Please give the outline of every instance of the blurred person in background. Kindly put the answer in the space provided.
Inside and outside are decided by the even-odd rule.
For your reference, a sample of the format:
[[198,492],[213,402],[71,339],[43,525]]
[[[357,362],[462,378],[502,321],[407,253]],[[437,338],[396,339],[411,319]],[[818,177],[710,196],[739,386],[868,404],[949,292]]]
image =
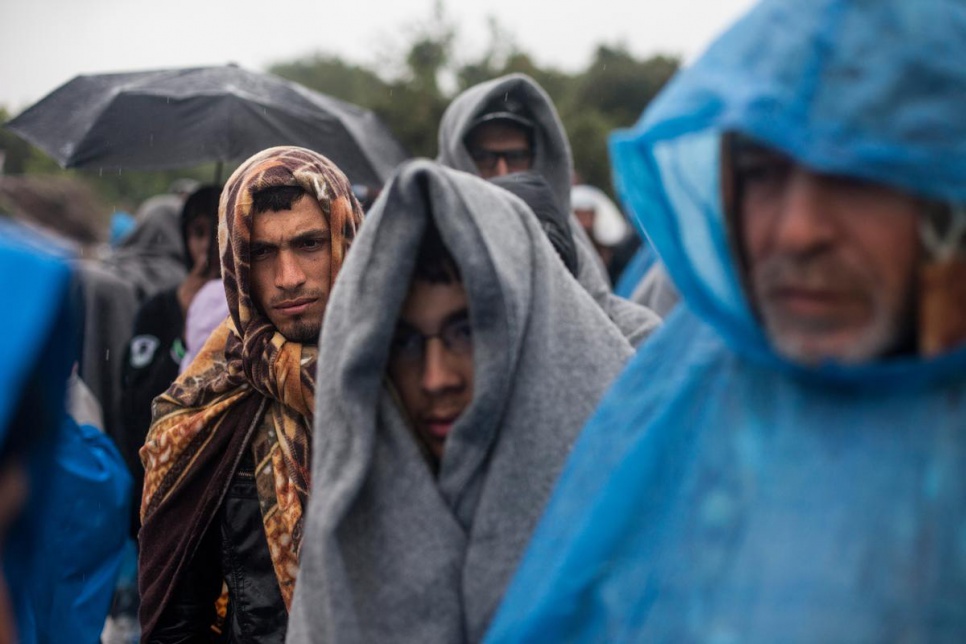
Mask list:
[[182,227],[182,213],[186,199],[199,188],[198,182],[188,179],[180,179],[173,182],[169,192],[146,199],[138,208],[135,214],[135,226],[103,259],[106,267],[133,286],[140,304],[156,294],[181,283],[190,267],[186,266]]
[[[177,378],[181,361],[185,353],[184,338],[186,312],[199,290],[207,283],[221,275],[217,252],[217,229],[218,205],[221,189],[217,186],[201,186],[185,200],[180,213],[180,232],[183,263],[189,271],[180,283],[157,293],[146,300],[138,310],[124,355],[122,382],[123,439],[122,448],[136,483],[138,501],[143,480],[143,469],[138,454],[151,422],[151,406],[153,399],[165,391]],[[133,516],[133,529],[136,536],[138,522],[136,512]]]
[[79,375],[90,389],[101,408],[104,430],[121,445],[121,360],[138,305],[137,293],[133,285],[97,257],[97,249],[107,238],[108,210],[86,184],[72,178],[41,176],[0,177],[0,211],[8,216],[2,221],[14,221],[38,233],[33,239],[43,238],[42,245],[47,252],[56,252],[73,266],[76,276],[72,283],[73,297],[82,302],[83,318],[80,324]]
[[72,269],[64,259],[40,250],[47,240],[28,231],[8,228],[0,239],[0,295],[7,304],[0,336],[0,355],[4,356],[0,377],[0,536],[5,584],[0,585],[0,640],[25,643],[71,641],[98,642],[107,616],[125,542],[124,518],[129,512],[131,480],[115,445],[97,425],[98,407],[71,369],[76,365],[81,300],[72,296]]
[[607,270],[611,283],[615,283],[627,260],[625,256],[618,257],[617,251],[628,238],[636,240],[619,209],[605,193],[596,187],[579,183],[571,188],[571,204],[574,216],[593,244],[595,249],[600,256]]

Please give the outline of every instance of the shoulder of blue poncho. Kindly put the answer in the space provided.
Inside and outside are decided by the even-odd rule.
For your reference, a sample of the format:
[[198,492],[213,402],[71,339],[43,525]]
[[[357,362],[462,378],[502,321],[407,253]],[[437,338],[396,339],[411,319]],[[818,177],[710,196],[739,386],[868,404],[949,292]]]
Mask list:
[[10,416],[20,398],[21,390],[38,361],[39,355],[45,348],[45,343],[51,340],[63,345],[63,354],[44,364],[52,373],[42,375],[43,381],[53,383],[59,378],[61,392],[73,358],[68,349],[73,339],[63,329],[67,324],[65,307],[71,272],[65,259],[40,252],[23,241],[5,235],[0,241],[0,301],[3,305],[4,314],[0,319],[0,352],[5,363],[0,371],[0,442],[4,437]]
[[486,642],[595,641],[610,628],[597,621],[609,613],[598,608],[607,599],[597,596],[596,576],[607,573],[596,562],[607,561],[607,552],[623,532],[617,524],[637,511],[634,494],[618,495],[608,493],[624,484],[640,486],[641,468],[651,468],[656,478],[661,475],[660,455],[667,453],[667,442],[687,439],[664,418],[688,426],[688,415],[705,413],[699,403],[701,386],[719,386],[713,372],[728,368],[735,358],[712,330],[683,305],[677,308],[627,365],[582,432],[561,475],[550,502],[489,631]]
[[[583,431],[572,452],[488,636],[488,642],[568,641],[573,642],[622,641],[647,617],[649,548],[658,541],[656,532],[668,521],[681,468],[696,458],[695,450],[709,432],[734,430],[729,421],[759,417],[771,428],[808,419],[809,402],[823,402],[827,413],[837,400],[852,407],[849,423],[860,417],[871,423],[889,424],[891,416],[874,413],[891,393],[868,386],[854,396],[836,384],[798,373],[778,371],[735,354],[713,329],[682,305],[629,363]],[[954,412],[962,398],[964,371],[960,368],[955,381],[917,393],[918,382],[908,381],[909,388],[896,394],[911,405],[923,404],[918,422],[928,422],[940,408]],[[628,582],[636,585],[633,597],[615,596]]]

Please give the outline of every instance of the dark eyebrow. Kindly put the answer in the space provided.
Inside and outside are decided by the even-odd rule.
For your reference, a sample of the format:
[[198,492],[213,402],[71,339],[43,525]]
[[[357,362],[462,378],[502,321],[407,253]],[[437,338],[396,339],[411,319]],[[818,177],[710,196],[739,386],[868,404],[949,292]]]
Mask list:
[[255,253],[256,251],[277,250],[278,247],[276,245],[269,243],[260,241],[256,241],[251,243],[250,250],[251,253]]
[[460,322],[469,319],[469,315],[468,308],[465,307],[452,313],[446,317],[443,321],[442,325],[445,326],[452,324],[456,322]]
[[326,228],[317,228],[302,233],[291,239],[290,243],[297,243],[319,239],[330,239],[331,235],[330,230]]
[[[461,322],[469,318],[468,309],[465,307],[446,316],[441,323],[441,328],[457,322]],[[402,318],[398,318],[393,334],[410,333],[422,333],[419,329]]]

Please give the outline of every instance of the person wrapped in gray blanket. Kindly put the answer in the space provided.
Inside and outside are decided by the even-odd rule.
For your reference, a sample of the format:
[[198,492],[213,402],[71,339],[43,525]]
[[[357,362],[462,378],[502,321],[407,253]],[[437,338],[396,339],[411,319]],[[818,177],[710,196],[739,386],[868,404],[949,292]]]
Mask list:
[[519,198],[477,177],[421,160],[403,166],[374,206],[352,247],[329,302],[320,345],[311,494],[300,558],[300,572],[289,625],[287,642],[480,642],[578,432],[633,350],[618,328],[568,272],[532,211]]

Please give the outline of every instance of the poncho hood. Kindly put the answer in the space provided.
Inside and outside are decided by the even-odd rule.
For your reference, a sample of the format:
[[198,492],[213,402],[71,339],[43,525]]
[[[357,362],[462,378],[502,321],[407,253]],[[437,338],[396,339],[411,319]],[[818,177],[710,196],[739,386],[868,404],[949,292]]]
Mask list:
[[[480,640],[573,440],[600,397],[632,351],[627,341],[563,266],[533,214],[518,198],[474,176],[421,160],[404,165],[373,207],[348,258],[329,304],[319,355],[328,366],[317,390],[313,487],[288,642],[354,642],[365,641],[452,642]],[[474,397],[449,436],[435,477],[383,381],[391,340],[424,230],[431,221],[458,265],[468,297],[474,344]]]
[[[720,177],[720,141],[723,132],[738,132],[758,140],[823,173],[852,176],[891,186],[928,198],[957,203],[966,201],[966,123],[959,116],[966,97],[966,68],[953,62],[962,58],[966,28],[966,6],[946,0],[861,2],[773,0],[762,2],[716,41],[695,64],[681,71],[651,105],[634,128],[612,135],[611,148],[618,191],[640,230],[645,230],[689,307],[720,332],[732,348],[773,364],[783,363],[772,352],[739,284],[722,211]],[[821,369],[823,377],[842,377],[848,380],[879,380],[867,369]],[[914,376],[901,361],[873,369],[896,383]],[[947,371],[948,357],[932,361],[940,371]],[[963,354],[949,368],[960,368]]]

